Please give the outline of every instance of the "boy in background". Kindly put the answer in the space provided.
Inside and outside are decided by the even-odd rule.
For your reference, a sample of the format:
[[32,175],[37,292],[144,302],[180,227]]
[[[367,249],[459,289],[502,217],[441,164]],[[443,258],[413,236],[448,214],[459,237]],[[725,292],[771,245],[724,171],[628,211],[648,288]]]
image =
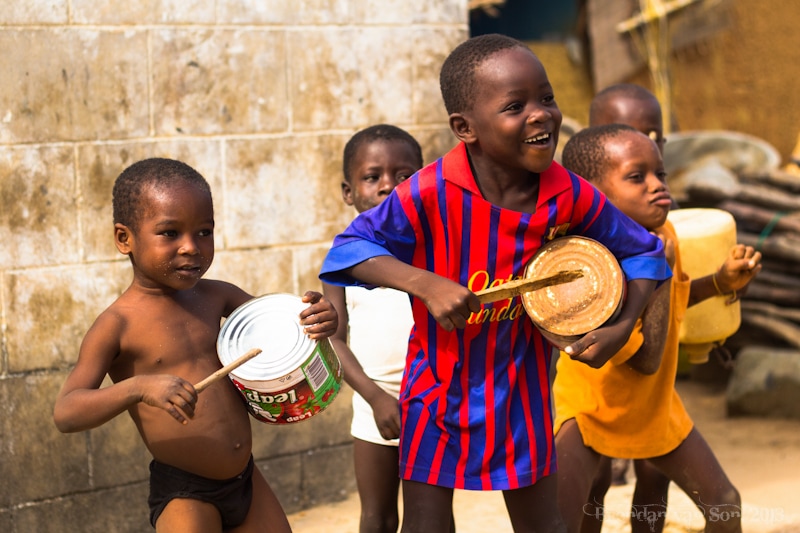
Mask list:
[[[663,157],[664,145],[666,141],[663,131],[663,115],[660,103],[654,94],[643,86],[630,83],[622,83],[609,86],[597,93],[590,104],[589,119],[589,127],[613,124],[623,124],[633,127],[654,141]],[[634,462],[636,481],[634,501],[638,500],[636,492],[649,495],[645,500],[652,501],[660,501],[657,496],[662,495],[665,503],[670,481],[657,470],[643,462]],[[598,485],[596,492],[604,494],[608,491],[609,484],[620,485],[626,484],[626,472],[631,461],[615,458],[608,461],[608,465],[604,464],[596,481]],[[673,209],[679,207],[673,198]]]
[[[666,140],[663,131],[663,113],[660,103],[654,94],[643,86],[630,83],[620,83],[601,90],[593,99],[590,105],[589,127],[613,124],[625,124],[646,135],[656,143],[662,156]],[[635,505],[644,505],[649,502],[656,502],[666,505],[670,480],[654,467],[645,461],[633,461],[636,480],[633,499]],[[592,492],[591,501],[602,502],[610,484],[623,485],[627,483],[626,476],[631,460],[615,458],[603,458]],[[679,207],[673,197],[671,209],[675,209]],[[663,518],[661,522],[663,528]]]
[[[482,307],[474,292],[522,276],[527,263],[547,240],[563,234],[581,234],[601,241],[619,258],[629,280],[628,296],[618,321],[581,338],[566,349],[571,358],[599,368],[625,343],[656,284],[670,276],[660,241],[619,211],[596,189],[553,161],[561,118],[544,66],[526,45],[509,37],[493,34],[471,38],[455,48],[442,65],[440,83],[451,129],[460,142],[453,150],[399,185],[379,206],[361,213],[335,241],[323,265],[320,278],[331,284],[392,287],[410,294],[415,325],[409,343],[401,392],[400,470],[404,502],[403,532],[442,533],[450,530],[453,489],[502,490],[514,532],[560,532],[565,529],[557,508],[554,448],[548,370],[551,347],[525,314],[519,298]],[[505,305],[515,312],[497,313]]]
[[644,87],[629,83],[623,83],[610,86],[597,93],[590,104],[589,119],[589,127],[610,124],[626,124],[646,135],[655,142],[662,156],[666,140],[663,131],[663,119],[661,106],[654,94]]
[[[340,359],[345,380],[354,389],[351,433],[354,438],[354,466],[361,507],[359,533],[395,533],[399,525],[398,498],[400,482],[398,470],[398,439],[400,432],[400,415],[398,399],[410,332],[414,324],[408,294],[393,289],[380,287],[372,290],[354,286],[348,287],[323,284],[324,295],[339,311],[339,325],[331,341]],[[421,146],[409,133],[395,126],[380,123],[357,132],[346,144],[343,157],[342,199],[361,213],[380,204],[392,190],[423,166]]]
[[[129,257],[133,268],[133,283],[96,320],[83,339],[77,361],[56,399],[53,421],[61,432],[75,432],[96,428],[127,410],[152,456],[149,500],[151,523],[158,532],[241,532],[286,533],[291,529],[278,500],[253,461],[251,423],[241,396],[229,378],[212,383],[199,397],[193,385],[222,367],[215,348],[221,320],[253,297],[230,283],[202,278],[214,258],[214,213],[210,187],[204,178],[190,166],[178,161],[156,158],[136,162],[121,173],[113,188],[114,238],[118,251]],[[328,337],[338,328],[335,308],[318,293],[309,291],[302,298],[311,305],[299,315],[308,335],[314,339]],[[107,374],[114,384],[101,388]]]
[[[559,464],[559,505],[570,532],[601,531],[605,490],[600,493],[592,485],[599,468],[611,457],[645,459],[688,494],[706,518],[706,531],[741,531],[741,508],[739,495],[685,410],[674,386],[678,359],[678,334],[685,309],[710,297],[740,290],[760,271],[761,254],[749,246],[736,245],[716,273],[692,281],[682,272],[679,244],[667,216],[672,205],[661,155],[655,141],[629,126],[615,124],[588,128],[573,135],[565,146],[562,157],[565,167],[585,177],[606,195],[612,203],[662,240],[674,277],[655,291],[626,345],[602,368],[590,369],[562,355],[558,361],[553,393],[556,410],[555,430]],[[656,531],[663,527],[667,500],[635,499],[631,514],[632,532]]]

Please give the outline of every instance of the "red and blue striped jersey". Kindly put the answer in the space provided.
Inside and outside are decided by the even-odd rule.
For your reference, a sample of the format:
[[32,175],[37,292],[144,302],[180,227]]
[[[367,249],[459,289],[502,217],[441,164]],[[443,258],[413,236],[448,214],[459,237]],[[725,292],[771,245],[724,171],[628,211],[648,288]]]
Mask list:
[[[401,478],[447,487],[481,490],[504,490],[527,486],[556,471],[556,456],[552,428],[549,370],[551,348],[526,315],[519,298],[484,305],[482,312],[471,315],[466,328],[448,332],[438,325],[421,300],[412,297],[415,326],[410,339],[400,398],[401,419],[400,470]],[[618,259],[627,277],[663,280],[671,276],[659,240],[614,207],[605,196],[587,182],[555,163],[539,176],[539,198],[535,213],[524,213],[501,208],[484,200],[472,175],[464,144],[460,145],[398,186],[382,204],[360,214],[343,233],[336,237],[322,267],[320,278],[334,284],[359,284],[342,271],[369,258],[389,254],[402,261],[459,282],[474,291],[522,276],[526,264],[546,241],[563,234],[581,234],[604,243]]]

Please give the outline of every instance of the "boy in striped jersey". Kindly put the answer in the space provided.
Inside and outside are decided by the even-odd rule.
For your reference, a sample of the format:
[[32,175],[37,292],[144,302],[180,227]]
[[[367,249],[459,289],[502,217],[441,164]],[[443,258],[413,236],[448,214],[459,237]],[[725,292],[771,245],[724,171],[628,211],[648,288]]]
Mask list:
[[553,436],[548,376],[551,347],[525,315],[518,297],[482,308],[474,292],[522,276],[526,264],[547,240],[563,234],[581,234],[602,242],[617,256],[629,280],[627,300],[617,321],[581,338],[566,349],[571,357],[599,368],[623,345],[657,282],[670,277],[661,242],[611,205],[599,191],[553,161],[561,118],[543,64],[522,42],[500,35],[485,35],[466,40],[446,58],[439,79],[451,129],[460,142],[454,149],[401,184],[378,206],[359,215],[335,241],[322,267],[321,278],[327,283],[393,287],[411,294],[415,326],[410,340],[400,398],[401,417],[400,464],[404,502],[403,532],[447,532],[454,489],[502,490],[514,532],[553,532],[565,530],[556,502],[556,460]]

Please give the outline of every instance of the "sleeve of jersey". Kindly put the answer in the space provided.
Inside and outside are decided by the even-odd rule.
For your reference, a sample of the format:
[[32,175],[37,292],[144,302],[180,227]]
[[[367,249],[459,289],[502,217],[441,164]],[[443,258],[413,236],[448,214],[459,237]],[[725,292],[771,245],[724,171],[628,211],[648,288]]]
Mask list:
[[581,178],[577,178],[577,183],[580,190],[575,194],[576,202],[576,211],[583,217],[584,223],[581,234],[594,239],[604,244],[618,260],[623,271],[628,279],[649,279],[663,281],[671,277],[672,273],[665,258],[662,241],[656,237],[617,208],[598,190]]
[[404,262],[410,262],[413,255],[415,241],[414,232],[394,191],[387,199],[377,206],[359,214],[344,231],[335,237],[332,246],[323,263],[319,277],[322,281],[335,285],[357,285],[371,287],[348,275],[346,270],[370,258],[385,255],[391,255]]

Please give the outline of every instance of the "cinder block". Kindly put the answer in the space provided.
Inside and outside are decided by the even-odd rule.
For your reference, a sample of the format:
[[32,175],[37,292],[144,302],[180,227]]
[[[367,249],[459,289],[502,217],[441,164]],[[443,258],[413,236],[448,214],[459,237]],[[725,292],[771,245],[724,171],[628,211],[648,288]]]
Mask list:
[[123,0],[109,0],[99,3],[88,0],[71,0],[72,20],[78,24],[129,25],[160,24],[211,24],[215,22],[215,3],[199,0],[165,0],[130,2]]
[[323,448],[310,451],[302,456],[303,464],[303,490],[306,508],[337,501],[341,501],[356,489],[353,462],[352,444],[343,445]]
[[299,454],[315,447],[317,439],[312,428],[312,423],[317,416],[324,416],[325,412],[305,421],[289,424],[270,424],[251,419],[251,425],[253,432],[253,455],[258,460],[267,460],[279,457],[285,457]]
[[[82,237],[85,259],[90,261],[118,259],[122,257],[114,246],[113,227],[112,191],[115,180],[123,170],[135,162],[152,157],[165,157],[185,162],[199,172],[209,182],[215,202],[215,207],[218,211],[223,201],[221,141],[207,139],[181,140],[168,141],[91,145],[78,146],[78,177],[81,194],[80,214],[82,222]],[[216,216],[221,219],[219,211]]]
[[415,128],[408,131],[417,139],[421,146],[423,151],[423,160],[425,164],[431,163],[445,154],[456,145],[458,141],[449,128],[440,128],[422,129]]
[[283,31],[260,30],[191,30],[169,28],[153,32],[153,57],[158,58],[153,64],[153,101],[155,128],[158,135],[266,133],[287,131],[289,106],[287,101],[285,35]]
[[147,52],[147,36],[145,31],[104,31],[73,27],[68,29],[32,29],[0,32],[0,73],[0,108],[3,114],[0,124],[0,143],[5,144],[88,140],[99,139],[107,140],[148,135],[148,86],[146,62]]
[[6,316],[13,318],[8,320],[6,333],[9,371],[14,372],[46,368],[62,367],[74,363],[77,359],[81,340],[99,313],[112,302],[130,283],[129,264],[117,262],[58,269],[26,270],[8,274],[6,278],[4,301]]
[[93,533],[146,533],[154,531],[149,524],[149,510],[147,504],[149,486],[146,482],[108,490],[77,494],[60,499],[39,503],[13,510],[15,528],[7,533],[57,533],[70,532]]
[[419,9],[421,2],[414,0],[366,0],[359,2],[353,2],[351,6],[351,19],[354,23],[369,24],[410,25],[415,17],[415,10]]
[[88,489],[89,483],[86,437],[84,433],[65,435],[59,433],[52,420],[52,412],[55,398],[65,377],[63,372],[9,378],[0,380],[0,397],[4,411],[0,419],[0,480],[0,507],[22,504],[31,500],[39,500]]
[[[75,182],[73,178],[74,164],[72,149],[65,146],[41,146],[37,147],[12,147],[0,148],[0,249],[0,269],[73,263],[79,260],[79,241],[75,237],[75,228],[78,224]],[[0,88],[0,101],[4,97]],[[4,127],[0,124],[0,137]],[[0,31],[0,43],[4,40]],[[0,87],[6,82],[0,80]]]
[[[304,247],[294,251],[295,258],[296,278],[298,282],[297,294],[301,295],[308,290],[312,290],[322,292],[322,284],[319,275],[320,270],[325,257],[330,247],[328,244]],[[345,229],[344,225],[341,229]]]
[[254,296],[260,296],[268,293],[283,292],[294,293],[293,256],[292,251],[284,248],[274,249],[234,250],[230,251],[220,250],[218,242],[214,262],[205,277],[209,279],[219,279],[233,283]]
[[67,0],[40,0],[33,2],[29,0],[5,0],[0,15],[0,26],[7,25],[64,24],[68,22],[68,4]]
[[340,135],[311,135],[265,139],[228,140],[226,154],[226,200],[224,216],[225,232],[224,237],[227,248],[253,247],[326,241],[341,230],[352,215],[345,216],[346,208],[341,199],[341,152],[347,139]]
[[286,514],[290,514],[306,508],[302,490],[302,460],[299,454],[290,455],[256,462],[256,466],[260,468],[263,475],[280,502]]
[[[438,0],[434,3],[427,0],[412,0],[408,3],[414,8],[414,16],[412,22],[416,24],[451,24],[460,25],[465,32],[464,40],[467,36],[469,17],[468,3],[464,0]],[[371,0],[378,2],[381,0]]]
[[411,30],[414,37],[411,41],[413,45],[413,105],[412,112],[413,122],[417,124],[425,124],[448,125],[448,114],[445,109],[438,80],[440,71],[444,60],[457,45],[468,38],[467,29],[455,29],[423,28]]
[[300,24],[307,26],[322,24],[353,23],[351,15],[353,0],[294,0],[290,2],[283,0],[226,0],[217,4],[218,16],[217,23],[222,24],[266,24],[293,25]]
[[[92,486],[97,489],[114,487],[131,483],[147,481],[149,477],[149,464],[152,458],[129,415],[125,412],[99,427],[89,431],[90,448],[92,471]],[[108,378],[103,386],[112,384]]]
[[[323,27],[288,33],[289,64],[293,66],[289,89],[294,129],[298,131],[317,131],[326,129],[359,128],[378,123],[391,123],[399,126],[408,125],[412,120],[412,55],[414,46],[407,27],[375,27],[337,28]],[[374,50],[391,50],[391,54],[376,54]]]

